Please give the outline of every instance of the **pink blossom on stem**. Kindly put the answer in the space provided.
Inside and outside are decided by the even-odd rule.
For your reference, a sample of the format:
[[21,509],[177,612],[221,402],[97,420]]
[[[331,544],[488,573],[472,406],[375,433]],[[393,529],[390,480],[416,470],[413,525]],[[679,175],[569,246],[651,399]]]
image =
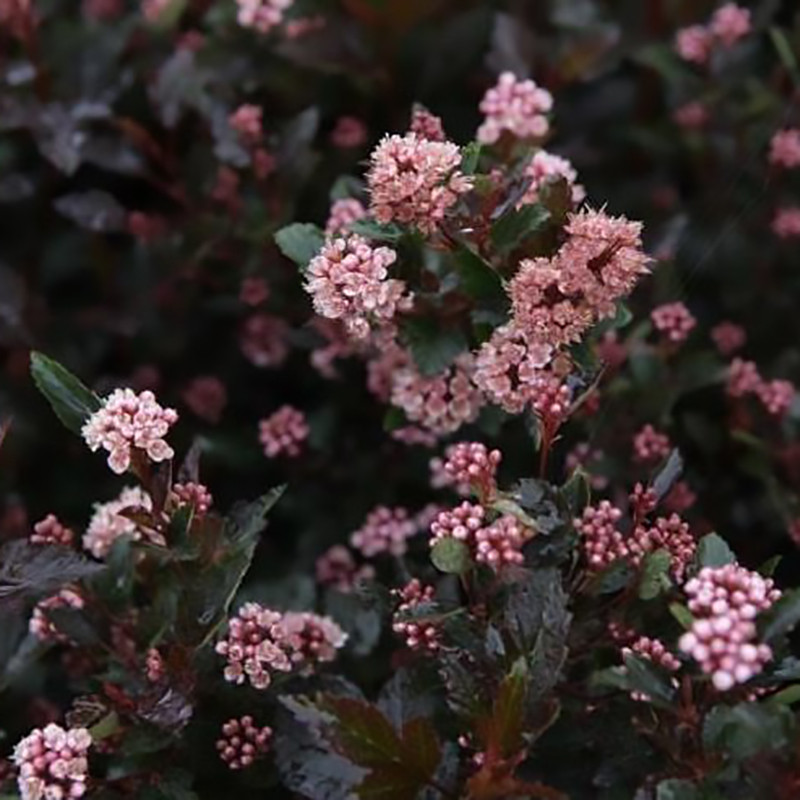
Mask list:
[[697,324],[695,319],[683,303],[679,301],[659,306],[651,312],[651,319],[656,330],[660,332],[667,340],[673,343],[679,343],[685,341],[691,331]]
[[392,431],[391,435],[394,440],[410,446],[417,445],[429,448],[435,447],[438,441],[437,436],[429,431],[414,425],[407,425]]
[[496,491],[496,474],[498,466],[502,458],[501,452],[496,449],[490,451],[484,444],[476,442],[461,442],[448,447],[446,453],[447,459],[443,466],[453,484],[472,486],[483,503],[487,502],[493,497]]
[[489,525],[475,531],[473,547],[475,562],[483,563],[495,570],[510,564],[520,565],[524,563],[524,557],[521,551],[525,543],[533,537],[534,532],[515,517],[507,514],[500,517]]
[[336,656],[336,651],[342,648],[348,639],[347,635],[333,619],[310,612],[290,612],[285,613],[273,628],[273,634],[277,643],[287,654],[293,669],[303,674],[310,674],[316,664],[333,661]]
[[592,571],[599,572],[618,560],[629,557],[629,550],[622,534],[617,527],[623,512],[606,500],[602,500],[597,506],[586,506],[581,517],[574,520],[574,527],[580,535],[585,556]]
[[302,450],[302,446],[308,437],[310,430],[303,412],[289,405],[284,405],[269,417],[259,422],[259,440],[264,449],[265,455],[269,458],[273,458],[279,455],[285,455],[293,458],[299,456]]
[[793,238],[800,237],[800,207],[789,207],[776,210],[771,224],[771,228],[775,235],[782,239]]
[[262,115],[262,110],[259,106],[252,104],[242,104],[228,117],[228,122],[231,128],[239,135],[242,140],[248,144],[255,144],[263,138]]
[[92,744],[92,739],[88,729],[81,727],[65,729],[52,722],[42,729],[34,729],[14,747],[13,760],[18,770],[18,784],[21,800],[65,800],[83,797],[87,789],[88,771],[88,751]]
[[352,149],[360,147],[366,143],[368,136],[368,132],[365,124],[358,118],[351,116],[341,116],[338,119],[331,134],[331,142],[335,147],[343,149]]
[[239,719],[233,718],[222,725],[221,736],[216,743],[216,748],[223,762],[232,770],[238,770],[250,766],[257,758],[266,754],[269,750],[273,732],[271,728],[266,726],[262,727],[255,726],[252,716],[243,716]]
[[541,189],[547,185],[562,179],[566,180],[570,189],[572,202],[575,207],[585,199],[586,193],[584,187],[577,183],[577,172],[567,159],[543,150],[538,150],[524,170],[524,177],[529,178],[531,182],[522,199],[520,204],[529,204],[538,202]]
[[163,658],[157,648],[150,648],[147,653],[145,664],[145,673],[147,680],[151,683],[158,683],[164,678],[166,670]]
[[780,592],[775,588],[772,580],[733,564],[717,567],[705,567],[683,586],[688,599],[688,606],[695,619],[690,630],[681,637],[678,648],[698,662],[703,672],[709,675],[715,688],[720,691],[728,691],[737,684],[746,682],[762,671],[763,667],[773,656],[769,646],[758,641],[755,620],[758,614],[770,608],[780,597]]
[[136,541],[141,540],[143,536],[150,541],[157,544],[165,543],[149,531],[145,531],[133,520],[121,513],[126,510],[145,512],[152,512],[152,501],[149,495],[138,487],[128,487],[123,489],[117,499],[101,504],[95,504],[94,512],[83,538],[83,547],[95,557],[101,559],[106,557],[114,542],[121,536],[127,536]]
[[658,431],[651,424],[646,424],[634,437],[633,442],[634,454],[637,461],[647,464],[655,463],[667,457],[672,448],[668,435]]
[[793,128],[777,131],[773,136],[770,143],[769,162],[775,166],[782,167],[789,169],[797,168],[800,164],[800,129]]
[[431,546],[441,539],[452,538],[470,544],[474,541],[475,533],[483,527],[486,514],[486,510],[481,504],[473,504],[466,501],[455,508],[441,511],[431,524],[430,529],[432,535],[430,541]]
[[496,85],[486,92],[479,107],[485,118],[477,133],[477,140],[484,144],[495,144],[505,131],[519,139],[540,138],[546,135],[549,129],[547,114],[552,110],[553,99],[551,94],[531,80],[519,80],[512,72],[504,72],[500,76]]
[[219,422],[227,402],[227,389],[220,379],[214,376],[200,376],[193,379],[182,392],[182,400],[196,416],[205,421],[214,424]]
[[250,276],[243,279],[240,286],[239,296],[239,300],[244,304],[251,307],[257,307],[266,301],[270,295],[270,288],[268,283],[264,278],[256,276]]
[[632,556],[632,563],[638,565],[646,554],[660,550],[666,550],[670,556],[670,569],[676,580],[681,581],[686,570],[694,557],[696,549],[696,542],[687,523],[674,513],[668,518],[658,518],[652,526],[640,525],[634,531],[629,546]]
[[418,579],[414,578],[401,589],[393,590],[393,594],[399,598],[400,602],[393,616],[392,630],[404,638],[407,646],[413,650],[422,650],[433,652],[440,647],[438,626],[433,622],[421,619],[408,618],[421,605],[433,602],[435,590],[433,586],[422,584]]
[[431,141],[410,133],[402,137],[395,135],[385,136],[370,156],[371,164],[366,178],[370,194],[370,209],[379,223],[397,222],[414,226],[427,235],[433,233],[443,220],[448,209],[456,203],[460,196],[472,188],[472,179],[460,173],[461,154],[458,146],[450,142]]
[[213,498],[207,487],[201,484],[192,482],[186,483],[176,483],[172,486],[171,493],[171,498],[177,507],[188,506],[192,506],[196,515],[201,516],[205,515],[210,509],[213,503]]
[[723,321],[711,329],[711,337],[715,345],[720,353],[725,356],[729,356],[743,347],[747,340],[746,332],[743,327],[732,322],[728,321]]
[[338,234],[347,234],[349,226],[353,223],[365,217],[367,213],[366,209],[359,200],[351,198],[338,199],[332,204],[326,225],[325,232],[327,236],[332,236]]
[[754,362],[735,358],[731,363],[729,367],[726,388],[727,394],[731,397],[738,398],[753,393],[757,392],[762,383],[762,379]]
[[48,514],[46,517],[34,524],[33,531],[29,537],[29,541],[33,544],[54,544],[66,546],[72,545],[74,538],[74,532],[69,528],[63,525],[54,514]]
[[292,6],[294,0],[237,0],[238,11],[237,20],[242,27],[253,29],[262,34],[267,33],[282,22],[284,17],[284,12]]
[[774,380],[772,381],[762,381],[756,390],[756,394],[769,414],[779,417],[784,416],[790,409],[792,405],[796,391],[794,386],[790,381],[782,380]]
[[48,618],[48,612],[57,609],[82,609],[85,604],[83,598],[74,590],[66,588],[36,604],[29,622],[29,632],[42,642],[50,641],[65,644],[70,642],[70,637],[58,631],[57,626]]
[[369,513],[363,525],[350,536],[350,544],[365,557],[370,558],[385,553],[401,557],[407,551],[407,540],[417,533],[417,527],[406,509],[401,507],[390,508],[380,504]]
[[664,499],[663,504],[668,511],[679,514],[689,509],[696,503],[697,495],[691,488],[686,481],[677,481]]
[[264,313],[258,313],[248,317],[244,322],[241,329],[239,339],[240,348],[245,358],[255,366],[261,368],[272,368],[281,366],[287,357],[289,350],[287,342],[288,326],[282,318]]
[[702,25],[694,25],[678,31],[675,44],[676,51],[682,59],[703,66],[709,59],[713,42],[713,37],[710,31]]
[[374,577],[374,568],[370,565],[358,566],[348,548],[342,545],[334,545],[317,559],[315,567],[316,580],[320,585],[332,587],[343,593],[350,593],[359,582],[370,580]]
[[415,134],[418,138],[436,142],[445,142],[447,137],[444,130],[442,120],[420,104],[415,104],[412,113],[412,117],[409,132]]
[[738,41],[751,32],[751,15],[749,10],[740,6],[733,2],[729,2],[717,9],[712,16],[710,23],[710,29],[715,38],[726,48],[730,48]]
[[[674,672],[680,669],[680,662],[676,656],[668,650],[661,640],[644,636],[640,636],[629,645],[621,648],[621,654],[623,658],[628,655],[633,655],[650,662],[669,672]],[[635,691],[630,694],[632,699],[641,702],[648,702],[651,698],[645,693]]]
[[175,409],[164,408],[158,404],[152,391],[144,391],[138,395],[130,389],[117,389],[103,401],[102,407],[91,415],[82,428],[82,436],[93,453],[101,448],[109,452],[108,465],[117,474],[123,473],[130,467],[132,454],[135,450],[146,455],[150,460],[158,462],[173,458],[174,452],[164,439],[170,428],[179,419]]
[[305,289],[312,296],[315,311],[323,317],[342,321],[351,335],[358,339],[366,339],[373,324],[385,324],[391,321],[397,312],[411,308],[412,296],[406,293],[406,285],[403,281],[389,278],[389,269],[396,259],[396,251],[387,247],[373,247],[357,234],[330,239],[324,244],[319,254],[312,259],[308,267]]

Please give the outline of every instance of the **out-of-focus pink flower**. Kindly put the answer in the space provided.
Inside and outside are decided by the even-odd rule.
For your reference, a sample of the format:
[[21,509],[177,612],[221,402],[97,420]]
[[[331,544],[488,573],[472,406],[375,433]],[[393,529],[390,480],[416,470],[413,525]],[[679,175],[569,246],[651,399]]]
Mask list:
[[70,588],[66,588],[61,590],[56,594],[41,601],[34,607],[32,616],[29,622],[29,632],[41,641],[50,641],[65,644],[70,642],[70,638],[59,631],[57,627],[48,617],[48,612],[57,609],[82,609],[85,604],[80,594]]
[[731,397],[738,398],[756,392],[762,383],[762,379],[754,362],[745,360],[738,358],[734,358],[729,367],[726,388],[727,394]]
[[110,21],[120,16],[124,11],[124,7],[123,0],[83,0],[82,7],[82,13],[86,19],[104,22]]
[[138,487],[127,487],[122,490],[118,498],[103,504],[95,504],[94,512],[83,538],[83,547],[97,558],[104,559],[119,536],[128,536],[136,542],[144,537],[155,544],[163,544],[164,540],[153,536],[149,531],[141,529],[135,521],[120,513],[126,510],[144,512],[152,512],[152,501],[149,495]]
[[663,504],[667,511],[678,514],[683,513],[694,505],[697,499],[697,495],[691,488],[686,481],[677,481],[664,499]]
[[141,0],[141,10],[142,14],[147,21],[151,23],[158,22],[162,14],[171,4],[171,0]]
[[261,181],[265,180],[275,171],[277,164],[276,157],[269,151],[262,147],[253,150],[252,157],[253,171],[257,179]]
[[377,506],[368,515],[363,525],[350,536],[350,544],[365,557],[370,558],[385,553],[397,556],[405,554],[407,547],[407,540],[417,533],[417,527],[405,508],[399,507],[391,508],[384,506]]
[[401,600],[393,616],[392,627],[393,631],[404,638],[407,646],[413,650],[425,650],[431,652],[437,651],[439,645],[439,630],[437,625],[428,621],[407,619],[420,605],[432,603],[435,591],[433,586],[423,585],[418,579],[414,578],[401,589],[391,592]]
[[287,339],[288,331],[288,326],[284,320],[279,317],[263,313],[259,313],[249,316],[243,323],[239,336],[240,349],[247,360],[257,367],[264,368],[281,366],[287,357],[289,350]]
[[195,514],[199,517],[205,515],[210,509],[213,503],[213,498],[207,487],[202,484],[191,482],[185,483],[177,483],[172,486],[171,493],[171,500],[177,507],[188,506],[192,506]]
[[215,201],[226,206],[231,214],[237,214],[242,205],[242,200],[239,194],[240,179],[238,174],[232,168],[225,166],[220,166],[217,172],[214,185],[211,190],[210,196]]
[[551,94],[531,80],[519,80],[512,72],[505,72],[500,75],[497,85],[486,92],[479,107],[485,118],[477,133],[478,141],[485,144],[495,144],[505,131],[519,139],[540,138],[546,135],[549,129],[547,114],[552,110],[553,99]]
[[790,409],[792,405],[796,391],[794,386],[790,381],[782,380],[774,380],[770,381],[762,381],[756,390],[756,394],[764,406],[768,413],[774,416],[784,416]]
[[520,203],[525,204],[536,203],[539,199],[541,189],[547,185],[555,182],[561,179],[565,180],[570,188],[573,206],[577,206],[585,199],[586,193],[584,187],[577,183],[577,172],[569,161],[562,157],[540,149],[535,154],[523,172],[524,177],[529,178],[531,182]]
[[691,101],[677,108],[673,114],[673,119],[679,126],[688,130],[695,130],[703,128],[709,122],[709,113],[707,107],[702,103],[698,101]]
[[580,442],[571,449],[565,459],[565,470],[569,475],[579,468],[583,469],[587,475],[590,484],[593,489],[600,491],[604,490],[608,485],[608,478],[593,471],[593,465],[603,460],[604,455],[602,451],[594,447],[588,442]]
[[595,343],[595,351],[600,360],[609,368],[614,369],[623,365],[628,357],[628,350],[626,344],[620,341],[619,336],[615,330],[609,330]]
[[429,448],[435,447],[438,441],[438,437],[429,431],[414,425],[408,425],[391,431],[391,435],[394,440],[410,446],[414,445],[418,445]]
[[388,247],[372,247],[360,236],[354,234],[328,240],[308,266],[305,288],[312,297],[315,311],[323,317],[341,320],[351,335],[358,339],[365,339],[370,331],[371,324],[384,324],[391,321],[396,313],[411,308],[412,296],[406,293],[406,285],[403,281],[389,278],[389,269],[396,259],[396,252]]
[[358,118],[351,116],[342,116],[338,118],[330,137],[332,143],[336,148],[347,149],[353,149],[361,147],[367,142],[368,134],[366,125]]
[[103,401],[102,407],[91,415],[82,428],[82,436],[93,453],[102,447],[109,453],[108,462],[110,468],[119,475],[130,467],[133,452],[140,452],[155,462],[171,459],[175,453],[163,438],[179,417],[174,409],[164,408],[158,404],[152,392],[144,391],[138,395],[130,389],[117,389]]
[[263,138],[262,117],[262,108],[253,104],[242,104],[234,112],[230,114],[228,121],[231,128],[238,133],[242,140],[249,144],[254,144],[258,142]]
[[265,455],[269,458],[274,458],[279,455],[285,455],[293,458],[299,456],[310,431],[305,416],[303,412],[289,405],[284,405],[268,418],[260,421],[259,426],[259,440],[264,449]]
[[431,141],[410,133],[402,137],[395,135],[384,137],[371,155],[371,164],[367,177],[371,203],[370,210],[380,223],[397,222],[414,226],[426,234],[432,234],[442,221],[447,210],[456,203],[459,197],[471,189],[473,179],[460,173],[461,154],[458,146],[450,142]]
[[311,364],[322,376],[328,379],[336,379],[339,375],[334,362],[339,359],[348,357],[357,352],[359,343],[354,341],[347,333],[346,328],[338,321],[316,316],[311,322],[311,326],[326,340],[326,344],[313,350],[310,357]]
[[196,416],[212,424],[219,422],[227,402],[227,391],[224,384],[215,376],[201,376],[193,379],[182,392],[182,398],[184,402]]
[[238,11],[237,20],[242,27],[253,29],[260,33],[265,34],[281,23],[284,17],[284,12],[293,5],[294,0],[237,0]]
[[317,15],[297,18],[288,21],[285,26],[285,33],[288,39],[297,39],[325,28],[327,23],[326,18],[320,14]]
[[797,168],[800,164],[800,129],[794,128],[790,128],[778,131],[773,135],[770,145],[769,160],[771,164],[789,169]]
[[637,461],[648,464],[656,463],[669,455],[671,448],[671,444],[668,436],[658,431],[650,424],[646,424],[634,437],[633,442],[634,454]]
[[719,352],[724,356],[729,356],[743,347],[747,340],[746,333],[743,327],[732,322],[728,321],[723,321],[714,327],[711,331],[711,337]]
[[250,276],[243,279],[240,287],[239,296],[239,300],[244,304],[253,307],[259,306],[267,300],[270,295],[270,288],[268,283],[263,277]]
[[346,593],[352,592],[354,588],[359,582],[370,580],[375,576],[374,568],[368,564],[359,566],[348,548],[342,545],[334,545],[317,559],[315,567],[316,580],[320,585],[331,586],[341,592]]
[[682,59],[703,66],[709,59],[713,43],[713,37],[710,31],[702,25],[694,25],[678,31],[675,44],[676,51]]
[[777,210],[771,224],[772,231],[781,239],[800,237],[800,207],[785,207]]
[[162,217],[145,213],[140,211],[133,211],[128,214],[127,223],[128,232],[141,242],[147,244],[156,241],[164,236],[167,231],[167,226],[165,221]]
[[150,648],[147,653],[145,663],[145,676],[150,683],[158,683],[164,678],[166,671],[164,660],[157,648]]
[[69,528],[63,525],[54,514],[48,514],[46,517],[34,524],[33,532],[29,537],[29,541],[33,544],[56,544],[66,546],[72,545],[74,538],[74,532]]
[[419,104],[415,104],[412,113],[412,117],[409,132],[414,133],[417,137],[431,141],[442,142],[446,141],[446,137],[441,119],[437,116],[433,114],[426,108]]
[[712,16],[710,23],[710,29],[715,38],[726,48],[730,48],[738,41],[751,32],[751,14],[749,10],[740,6],[733,2],[729,2],[717,9]]
[[332,204],[326,225],[325,232],[327,236],[332,236],[336,234],[347,234],[349,225],[365,217],[367,213],[366,209],[359,200],[351,198],[338,199]]
[[238,770],[248,767],[259,757],[265,754],[269,751],[273,731],[270,727],[257,727],[251,716],[244,716],[238,719],[229,719],[222,727],[221,736],[216,743],[216,747],[223,762],[232,770]]
[[685,341],[691,331],[696,325],[696,320],[682,302],[674,302],[659,306],[651,312],[651,319],[656,330],[660,332],[667,340],[673,343],[679,343]]

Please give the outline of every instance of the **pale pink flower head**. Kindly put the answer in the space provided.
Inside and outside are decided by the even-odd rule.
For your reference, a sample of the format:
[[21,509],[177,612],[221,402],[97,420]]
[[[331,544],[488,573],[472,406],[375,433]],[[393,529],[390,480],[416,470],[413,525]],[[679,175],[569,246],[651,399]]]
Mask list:
[[359,119],[355,117],[346,115],[338,118],[330,137],[333,145],[338,148],[345,149],[354,149],[362,146],[366,143],[368,136],[367,126]]
[[781,239],[795,238],[800,237],[800,207],[787,207],[776,210],[771,226],[772,232]]
[[618,527],[623,512],[607,500],[602,500],[598,505],[585,507],[581,517],[574,520],[573,524],[581,539],[582,548],[590,570],[594,572],[602,571],[616,561],[622,559],[627,559],[630,554],[624,538]]
[[29,537],[29,541],[33,544],[54,544],[66,546],[70,546],[74,540],[74,532],[69,528],[63,525],[54,514],[48,514],[46,517],[34,524],[33,532]]
[[369,580],[374,577],[374,568],[370,565],[358,566],[351,552],[344,545],[334,545],[318,558],[315,565],[315,573],[317,582],[323,586],[330,586],[343,593],[350,593],[359,582]]
[[729,2],[717,9],[712,16],[709,27],[715,38],[726,48],[730,48],[738,41],[746,36],[752,30],[750,10]]
[[306,418],[303,412],[289,405],[284,405],[268,418],[260,421],[259,426],[259,440],[267,457],[272,458],[282,455],[293,458],[299,456],[310,431]]
[[182,392],[182,398],[184,402],[194,414],[204,421],[215,424],[219,421],[227,403],[227,389],[220,379],[214,376],[200,376],[193,379]]
[[270,727],[258,727],[251,716],[244,716],[238,719],[234,718],[223,724],[220,737],[216,743],[216,748],[222,761],[232,770],[239,770],[250,766],[255,760],[269,751],[273,733]]
[[155,23],[158,22],[162,14],[170,4],[172,0],[142,0],[141,5],[142,14],[147,21],[151,23]]
[[483,405],[483,398],[480,390],[474,381],[474,360],[471,354],[465,353],[457,357],[452,366],[434,376],[423,375],[412,362],[397,369],[392,376],[391,403],[403,410],[409,420],[438,435],[453,433],[464,424],[475,421]]
[[405,639],[406,646],[413,650],[421,650],[431,652],[438,650],[440,644],[439,637],[439,626],[433,622],[420,619],[408,619],[407,617],[422,605],[432,603],[434,598],[435,590],[433,586],[423,584],[415,577],[402,588],[392,590],[392,594],[398,598],[400,602],[393,616],[392,627],[393,631]]
[[696,324],[696,320],[682,302],[674,302],[659,306],[651,312],[651,319],[655,329],[661,333],[663,337],[674,344],[680,343],[686,340]]
[[172,486],[171,493],[171,499],[175,506],[179,507],[188,506],[192,506],[196,515],[201,516],[205,515],[210,509],[213,503],[213,498],[207,487],[202,484],[191,482],[185,483],[176,483]]
[[638,524],[628,542],[632,563],[639,565],[647,554],[664,549],[670,556],[670,571],[677,581],[681,581],[687,569],[694,558],[696,550],[696,542],[688,524],[679,517],[675,512],[669,517],[659,517],[653,525]]
[[504,72],[500,76],[496,85],[485,93],[479,107],[485,118],[477,133],[477,140],[484,144],[495,144],[505,131],[518,139],[543,138],[549,131],[549,122],[547,116],[553,105],[553,99],[551,94],[531,80],[519,80],[512,72]]
[[779,417],[785,416],[789,411],[793,402],[796,390],[794,386],[790,381],[782,380],[774,380],[770,381],[762,381],[756,390],[756,394],[768,413],[774,416]]
[[34,729],[15,746],[12,758],[18,770],[17,782],[21,800],[70,800],[83,797],[87,790],[86,784],[89,776],[88,751],[92,744],[91,733],[85,728],[79,727],[64,729],[53,722],[42,729]]
[[720,353],[724,356],[729,356],[742,348],[745,344],[747,340],[745,329],[741,326],[729,321],[723,321],[714,327],[711,331],[711,336],[714,343]]
[[165,220],[160,216],[143,212],[138,210],[129,212],[127,219],[127,229],[129,233],[143,244],[149,244],[163,237],[167,231],[167,225]]
[[255,307],[260,305],[266,301],[270,294],[270,288],[268,283],[264,278],[256,276],[248,276],[242,280],[239,293],[239,298],[242,303],[248,306]]
[[776,132],[771,139],[769,157],[769,162],[775,166],[782,167],[789,169],[797,168],[800,164],[800,129],[794,128],[781,130]]
[[385,553],[396,556],[402,556],[407,551],[407,540],[417,533],[417,527],[406,509],[402,507],[390,508],[379,504],[368,515],[363,525],[350,536],[350,544],[366,558],[370,558]]
[[757,392],[763,382],[759,372],[755,363],[751,361],[747,361],[736,357],[731,363],[728,370],[726,389],[727,394],[731,397],[737,398]]
[[349,226],[353,223],[366,217],[367,210],[359,200],[351,198],[338,199],[332,204],[326,225],[325,232],[327,236],[332,236],[338,234],[347,234]]
[[391,431],[391,437],[396,441],[409,446],[417,445],[429,448],[435,447],[438,441],[438,437],[433,433],[415,425],[407,425]]
[[646,424],[634,437],[633,441],[634,455],[636,460],[641,463],[650,464],[656,463],[668,456],[671,450],[671,445],[668,435],[658,431],[650,424]]
[[249,144],[254,144],[261,140],[263,136],[262,119],[262,108],[253,104],[242,104],[229,116],[228,121],[231,128],[238,133],[242,140]]
[[713,43],[713,37],[710,31],[702,25],[694,25],[678,31],[675,44],[676,51],[682,59],[700,65],[706,64],[710,56]]
[[370,209],[379,223],[397,222],[414,226],[427,235],[433,233],[444,219],[446,213],[472,186],[472,179],[460,173],[461,154],[458,146],[450,142],[431,141],[410,133],[404,136],[393,135],[384,137],[371,155],[371,164],[367,177],[371,202]]
[[285,11],[293,5],[293,0],[236,0],[238,8],[237,21],[243,27],[252,29],[262,34],[266,34],[283,21]]
[[240,349],[245,358],[255,366],[261,368],[273,368],[281,366],[289,353],[289,347],[287,339],[289,330],[287,323],[281,318],[267,313],[256,313],[246,318],[241,327],[239,338]]
[[419,104],[415,104],[412,113],[412,117],[409,132],[416,134],[419,138],[431,141],[442,142],[446,141],[446,136],[441,119],[432,113],[426,108]]
[[90,20],[103,21],[110,21],[120,16],[124,11],[124,5],[123,0],[83,0],[82,7],[82,12],[85,17]]
[[486,510],[483,505],[464,501],[457,507],[440,511],[430,525],[431,537],[429,541],[432,548],[438,541],[445,539],[455,539],[463,542],[470,546],[474,545],[476,532],[483,528],[486,515]]
[[525,562],[522,550],[523,545],[533,537],[534,532],[514,516],[507,514],[500,517],[488,526],[478,529],[474,535],[474,560],[479,563],[483,563],[496,571],[507,565],[521,565]]
[[44,642],[48,641],[65,644],[70,642],[69,637],[59,631],[57,627],[48,617],[48,612],[61,609],[82,609],[85,604],[80,594],[70,588],[66,588],[61,590],[56,594],[45,599],[36,604],[29,622],[29,632],[39,640]]
[[83,547],[95,557],[101,559],[106,557],[114,542],[121,536],[127,536],[136,541],[145,538],[151,542],[163,544],[163,540],[159,540],[149,532],[144,530],[133,520],[121,513],[125,510],[147,512],[151,512],[153,507],[151,497],[139,487],[127,487],[122,490],[118,498],[103,504],[95,504],[94,512],[83,538]]
[[442,466],[453,484],[472,486],[483,502],[489,501],[496,491],[496,474],[498,466],[502,459],[500,449],[489,450],[484,444],[477,442],[461,442],[448,447],[446,451],[447,459]]
[[342,320],[350,335],[358,339],[365,339],[369,334],[372,325],[381,325],[390,322],[398,311],[409,310],[412,300],[411,295],[406,293],[406,284],[400,280],[389,278],[389,269],[396,260],[397,253],[389,247],[373,247],[362,237],[354,234],[327,240],[318,255],[311,260],[307,269],[305,289],[312,296],[315,311],[324,318]]
[[520,202],[524,204],[536,203],[539,199],[541,189],[547,185],[562,179],[566,181],[570,189],[573,206],[577,206],[585,199],[586,193],[584,187],[577,183],[577,172],[569,161],[562,157],[539,149],[525,168],[523,175],[531,181],[529,186]]
[[121,474],[129,469],[134,451],[143,454],[152,461],[158,462],[171,459],[175,453],[164,438],[178,419],[178,413],[173,409],[160,406],[152,392],[146,391],[137,394],[130,389],[117,389],[103,401],[102,407],[91,415],[82,428],[82,436],[93,453],[102,447],[109,453],[108,464],[114,473]]
[[673,114],[674,121],[681,127],[688,130],[697,130],[702,128],[708,123],[710,115],[706,106],[702,103],[698,101],[692,101],[679,106]]
[[273,628],[273,635],[277,644],[286,652],[293,668],[303,674],[311,674],[316,664],[334,661],[337,651],[346,645],[348,636],[334,620],[326,616],[321,616],[311,612],[302,612],[290,611],[285,613]]

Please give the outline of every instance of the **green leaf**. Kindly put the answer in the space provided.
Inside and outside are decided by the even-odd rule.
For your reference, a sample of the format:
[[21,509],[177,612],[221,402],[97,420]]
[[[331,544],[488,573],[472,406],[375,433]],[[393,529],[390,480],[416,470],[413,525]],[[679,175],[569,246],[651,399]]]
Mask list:
[[274,236],[275,242],[282,253],[294,262],[304,271],[313,257],[317,255],[324,243],[324,234],[316,225],[309,223],[293,223],[277,231]]
[[653,599],[666,590],[670,588],[671,584],[668,575],[671,564],[670,553],[664,549],[660,549],[647,555],[644,561],[639,588],[639,597],[643,600],[649,600]]
[[428,318],[408,318],[403,321],[401,328],[403,338],[410,348],[416,364],[421,373],[426,376],[435,376],[449,368],[457,357],[468,349],[468,342],[463,332],[457,328],[442,328],[435,320]]
[[717,533],[710,533],[702,538],[699,543],[695,560],[698,567],[716,567],[735,562],[735,555],[725,541]]
[[375,241],[393,243],[398,241],[405,235],[406,231],[398,225],[392,223],[382,224],[370,219],[363,219],[353,222],[348,226],[350,231]]
[[335,741],[338,748],[347,758],[357,765],[369,768],[392,762],[397,757],[400,747],[400,739],[390,722],[376,707],[363,701],[351,698],[326,696],[322,707],[335,715]]
[[526,701],[530,679],[527,663],[524,658],[519,658],[513,665],[510,671],[501,684],[493,704],[491,715],[488,719],[478,723],[478,731],[483,749],[494,759],[508,758],[518,753],[524,744],[522,736],[525,719]]
[[58,363],[39,352],[32,352],[31,357],[31,375],[38,389],[45,397],[60,421],[72,432],[79,434],[86,420],[101,407],[102,401],[72,374]]
[[603,686],[612,686],[625,691],[645,695],[649,698],[649,702],[658,707],[667,708],[671,706],[675,693],[675,688],[671,685],[669,677],[660,669],[647,660],[629,654],[624,657],[625,665],[604,670],[594,675],[593,684]]
[[572,473],[569,479],[561,488],[559,493],[561,497],[566,503],[573,516],[580,516],[582,511],[591,501],[591,493],[590,476],[582,467],[578,466]]
[[431,559],[434,565],[442,572],[453,574],[463,574],[471,568],[471,562],[469,549],[465,542],[450,537],[438,539],[431,550]]
[[694,618],[692,614],[686,606],[678,602],[674,602],[669,605],[669,610],[674,619],[686,630],[690,629],[694,623]]
[[768,701],[770,704],[787,705],[791,705],[800,702],[800,684],[794,684],[769,697]]
[[767,642],[773,641],[778,637],[792,630],[800,620],[800,589],[795,589],[785,593],[770,609],[760,616],[758,624],[761,638]]
[[462,153],[461,172],[465,175],[472,175],[476,172],[480,158],[482,146],[479,142],[471,142],[462,149]]
[[485,260],[465,244],[461,244],[455,253],[454,262],[459,275],[461,289],[468,295],[478,301],[479,308],[490,309],[506,313],[508,306],[508,298],[499,275]]
[[703,728],[703,742],[707,749],[720,751],[736,761],[742,761],[766,750],[777,750],[788,745],[795,725],[792,711],[785,706],[750,703],[741,703],[734,707],[718,705],[706,716]]
[[502,214],[492,227],[491,234],[492,243],[500,254],[508,253],[516,247],[527,238],[539,232],[550,221],[550,212],[543,206],[539,204],[524,205],[519,211],[513,208]]
[[674,779],[669,779],[659,783],[656,789],[656,800],[701,800],[697,788],[692,782],[686,780]]

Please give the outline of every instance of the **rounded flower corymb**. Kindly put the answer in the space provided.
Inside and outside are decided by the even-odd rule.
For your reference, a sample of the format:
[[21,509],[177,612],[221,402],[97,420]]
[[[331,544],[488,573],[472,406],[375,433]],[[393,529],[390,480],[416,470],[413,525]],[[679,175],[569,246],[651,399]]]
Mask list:
[[495,144],[505,131],[518,138],[523,139],[545,136],[550,128],[546,114],[551,111],[553,104],[553,97],[548,91],[540,87],[532,80],[520,80],[512,72],[504,72],[500,76],[496,85],[488,90],[481,101],[480,110],[485,116],[485,120],[477,132],[477,140],[484,144]]
[[139,395],[129,388],[116,390],[106,398],[101,408],[90,416],[82,429],[83,438],[93,452],[101,448],[109,452],[108,465],[116,474],[122,474],[130,468],[134,451],[141,451],[151,460],[157,462],[172,459],[174,452],[164,439],[170,428],[179,419],[175,409],[161,407],[151,391],[143,391]]

